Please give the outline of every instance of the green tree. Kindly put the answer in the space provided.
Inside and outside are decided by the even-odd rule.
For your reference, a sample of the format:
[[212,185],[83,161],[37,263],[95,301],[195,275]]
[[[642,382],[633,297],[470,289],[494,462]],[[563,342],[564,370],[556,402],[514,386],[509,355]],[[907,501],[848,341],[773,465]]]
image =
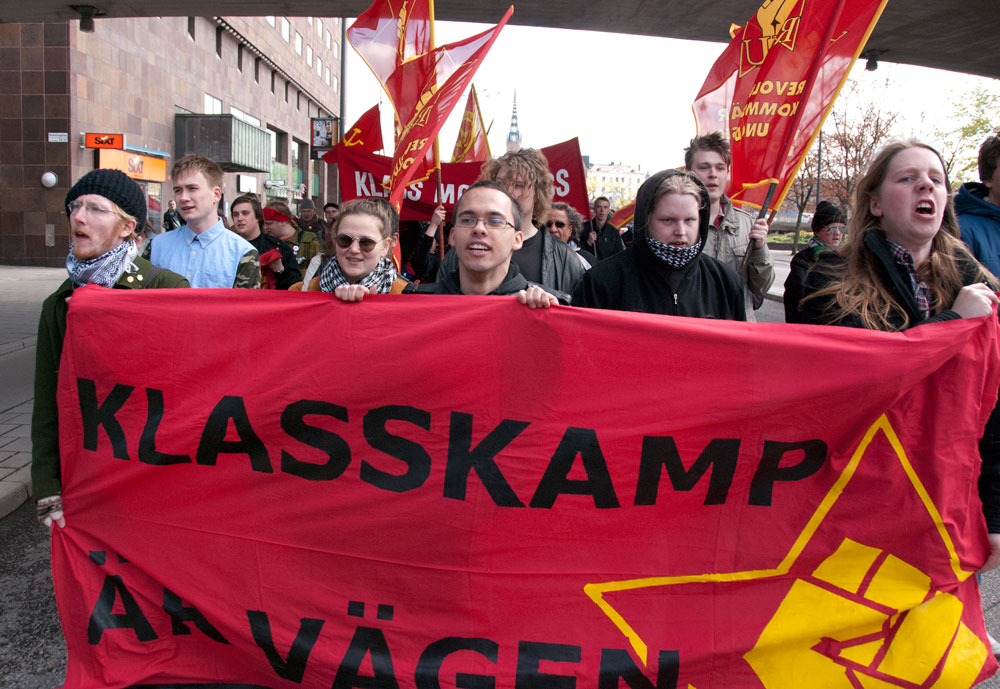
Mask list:
[[982,85],[978,85],[951,99],[954,116],[950,119],[951,129],[935,130],[935,142],[939,148],[946,166],[946,171],[954,184],[964,180],[978,180],[977,152],[985,138],[994,133],[1000,128],[1000,88],[988,88]]

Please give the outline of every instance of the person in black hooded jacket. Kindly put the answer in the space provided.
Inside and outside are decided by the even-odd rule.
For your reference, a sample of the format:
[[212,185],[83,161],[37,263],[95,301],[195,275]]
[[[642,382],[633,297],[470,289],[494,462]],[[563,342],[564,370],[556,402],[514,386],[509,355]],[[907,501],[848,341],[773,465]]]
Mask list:
[[702,252],[709,228],[710,201],[706,187],[692,175],[675,170],[666,170],[651,176],[639,189],[636,200],[634,227],[635,239],[629,248],[604,260],[585,274],[571,301],[574,306],[707,318],[746,321],[743,283],[732,269]]

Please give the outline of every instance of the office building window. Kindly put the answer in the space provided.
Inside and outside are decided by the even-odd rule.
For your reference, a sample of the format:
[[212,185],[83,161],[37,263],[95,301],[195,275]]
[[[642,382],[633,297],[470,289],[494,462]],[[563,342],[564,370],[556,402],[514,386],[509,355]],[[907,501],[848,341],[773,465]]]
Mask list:
[[204,114],[222,114],[222,101],[208,93],[204,93]]
[[234,117],[260,128],[261,122],[258,118],[252,116],[233,106],[230,106],[230,112]]
[[267,129],[270,135],[271,151],[271,157],[272,161],[283,164],[287,164],[288,160],[288,134],[270,125],[267,125]]

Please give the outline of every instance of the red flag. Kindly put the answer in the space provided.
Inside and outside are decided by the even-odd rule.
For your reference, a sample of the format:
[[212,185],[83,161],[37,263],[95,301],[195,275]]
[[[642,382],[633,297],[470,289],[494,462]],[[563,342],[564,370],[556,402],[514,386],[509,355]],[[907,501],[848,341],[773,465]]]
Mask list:
[[[477,180],[481,169],[481,163],[442,163],[440,167],[441,186],[425,181],[410,181],[399,216],[404,220],[427,220],[439,202],[450,211],[465,188]],[[387,186],[392,164],[392,158],[338,146],[337,152],[340,169],[340,189],[342,200],[372,197],[388,197]],[[554,180],[554,201],[563,201],[584,212],[588,207],[586,180],[578,139],[573,139],[541,149]]]
[[634,199],[629,204],[615,212],[609,221],[612,226],[620,230],[631,222],[634,217],[636,203]]
[[454,150],[452,159],[452,163],[469,162],[484,162],[491,157],[487,136],[488,131],[484,124],[475,89],[473,84],[470,91]]
[[[402,127],[400,111],[409,112],[414,106],[414,99],[421,94],[399,88],[390,89],[388,82],[391,76],[402,68],[405,63],[425,55],[433,49],[433,0],[375,0],[370,8],[358,18],[347,30],[348,39],[382,85],[394,109],[394,137],[397,141]],[[427,177],[437,164],[431,152],[422,165],[423,178]]]
[[423,179],[438,165],[433,156],[433,144],[437,134],[461,93],[470,82],[479,64],[513,11],[511,6],[497,26],[478,35],[438,48],[432,48],[433,7],[429,0],[405,1],[397,8],[388,0],[377,0],[347,31],[348,38],[382,84],[395,110],[396,144],[393,167],[389,180],[390,202],[399,209],[406,184]]
[[[349,41],[378,79],[384,88],[389,77],[405,62],[426,54],[432,47],[432,34],[433,8],[430,0],[375,0],[369,9],[359,16],[346,32]],[[387,90],[387,94],[395,103],[394,94]]]
[[[362,115],[345,134],[340,143],[344,146],[356,151],[362,151],[374,154],[383,148],[379,105],[376,104]],[[322,157],[329,163],[336,162],[336,147]]]
[[[403,95],[397,101],[397,113],[403,125],[396,142],[396,150],[389,182],[390,196],[388,201],[398,208],[407,184],[413,179],[420,166],[416,165],[431,150],[436,136],[462,93],[471,81],[479,65],[513,12],[512,5],[496,26],[477,35],[437,48],[425,55],[403,64],[390,78],[387,84],[388,91]],[[412,104],[412,108],[408,111],[400,107],[400,103]]]
[[732,144],[733,162],[728,194],[731,198],[756,207],[763,205],[769,184],[777,184],[777,193],[769,207],[779,208],[813,140],[888,0],[839,0],[835,2],[809,2],[805,0],[765,1],[746,25],[734,28],[732,40],[713,66],[693,105],[699,134],[723,130]]

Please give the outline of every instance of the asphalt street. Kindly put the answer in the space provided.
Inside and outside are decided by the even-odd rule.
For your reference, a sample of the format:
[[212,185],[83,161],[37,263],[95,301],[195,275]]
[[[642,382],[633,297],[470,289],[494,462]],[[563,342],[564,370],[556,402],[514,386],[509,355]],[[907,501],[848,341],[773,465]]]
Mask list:
[[[8,508],[0,502],[0,537],[0,689],[50,689],[61,685],[64,680],[66,653],[52,589],[48,530],[35,521],[33,504],[25,495]],[[13,268],[0,266],[0,487],[24,480],[31,443],[25,431],[30,420],[35,330],[42,300],[66,277],[62,269]],[[1000,573],[994,571],[982,579],[982,596],[988,628],[1000,637]],[[784,322],[781,302],[769,298],[758,312],[758,319],[767,322]],[[774,290],[779,295],[787,271],[788,252],[775,252],[778,276]],[[986,689],[1000,689],[1000,676],[978,685]]]

